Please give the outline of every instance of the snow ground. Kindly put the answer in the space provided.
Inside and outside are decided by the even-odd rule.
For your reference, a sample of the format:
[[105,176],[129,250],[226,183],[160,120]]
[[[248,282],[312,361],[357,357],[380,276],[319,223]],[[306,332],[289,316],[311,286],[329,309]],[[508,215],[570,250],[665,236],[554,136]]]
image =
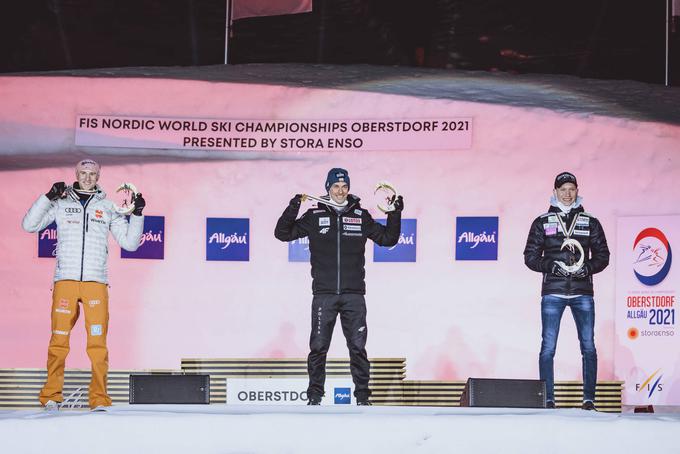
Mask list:
[[366,65],[278,64],[245,64],[177,67],[131,67],[4,74],[8,76],[24,75],[46,77],[61,76],[119,78],[149,78],[261,84],[360,91],[435,99],[444,99],[505,105],[530,108],[543,108],[559,112],[588,115],[592,114],[643,121],[680,124],[680,87],[671,87],[626,80],[600,80],[548,74],[514,74],[498,72],[471,71]]
[[628,453],[653,451],[658,454],[679,452],[677,436],[680,425],[680,414],[609,414],[571,409],[548,410],[534,409],[399,407],[317,407],[265,406],[128,405],[111,407],[107,412],[64,411],[53,413],[30,411],[0,411],[0,442],[3,453],[139,453],[294,453],[298,454],[373,453],[545,453]]

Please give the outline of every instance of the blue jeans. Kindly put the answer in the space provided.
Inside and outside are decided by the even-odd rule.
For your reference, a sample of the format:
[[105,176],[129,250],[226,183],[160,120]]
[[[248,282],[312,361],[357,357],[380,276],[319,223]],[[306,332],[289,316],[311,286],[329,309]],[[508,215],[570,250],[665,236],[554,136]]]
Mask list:
[[553,359],[555,354],[561,319],[566,306],[570,307],[576,325],[582,357],[583,391],[583,400],[590,400],[594,402],[597,371],[597,355],[594,340],[594,326],[595,314],[593,297],[584,295],[574,298],[563,298],[552,295],[547,295],[542,297],[541,306],[542,332],[542,342],[539,357],[539,367],[540,379],[545,380],[547,393],[546,400],[554,401],[554,368]]

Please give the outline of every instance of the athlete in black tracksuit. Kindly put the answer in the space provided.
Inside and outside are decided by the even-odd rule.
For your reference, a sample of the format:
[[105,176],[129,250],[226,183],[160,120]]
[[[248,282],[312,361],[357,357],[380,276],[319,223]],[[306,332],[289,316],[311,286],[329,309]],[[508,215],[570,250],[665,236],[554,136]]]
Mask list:
[[339,210],[320,203],[296,220],[303,196],[297,195],[292,200],[279,219],[275,229],[275,237],[282,241],[290,241],[304,237],[309,237],[313,294],[310,343],[310,353],[308,357],[309,386],[307,392],[310,404],[319,404],[324,391],[326,356],[329,348],[336,319],[339,312],[342,327],[349,351],[351,372],[355,386],[354,394],[358,404],[369,404],[369,380],[370,366],[365,347],[367,338],[364,271],[365,257],[365,245],[368,237],[381,246],[392,246],[398,243],[403,202],[400,198],[396,204],[396,210],[388,213],[386,226],[377,223],[366,209],[361,208],[358,197],[348,194],[346,206]]

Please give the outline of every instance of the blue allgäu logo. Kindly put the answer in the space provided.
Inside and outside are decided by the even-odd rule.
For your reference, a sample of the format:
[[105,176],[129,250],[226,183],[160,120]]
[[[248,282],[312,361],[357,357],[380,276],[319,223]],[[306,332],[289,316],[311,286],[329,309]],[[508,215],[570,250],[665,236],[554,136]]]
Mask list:
[[206,260],[211,261],[249,261],[249,219],[245,218],[207,218],[206,251]]
[[498,256],[498,217],[457,217],[456,224],[456,233],[455,260],[497,260]]
[[351,404],[351,388],[339,388],[335,387],[334,390],[334,404]]
[[[416,262],[417,232],[417,219],[401,219],[401,233],[397,245],[389,247],[383,247],[374,243],[374,251],[373,262]],[[376,221],[383,225],[386,225],[386,219],[377,219]]]
[[38,257],[56,257],[57,233],[57,227],[56,222],[52,222],[52,223],[38,233]]
[[144,216],[144,228],[139,248],[133,252],[127,251],[121,248],[121,258],[156,259],[164,260],[164,238],[165,240],[164,216]]
[[288,262],[305,262],[309,263],[310,259],[309,242],[309,237],[304,237],[288,242]]

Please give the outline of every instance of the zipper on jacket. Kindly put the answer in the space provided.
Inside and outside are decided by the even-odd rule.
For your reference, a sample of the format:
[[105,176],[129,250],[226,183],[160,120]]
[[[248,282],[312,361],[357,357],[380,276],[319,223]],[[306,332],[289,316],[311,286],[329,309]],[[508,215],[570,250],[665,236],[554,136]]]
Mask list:
[[340,213],[337,213],[336,223],[337,227],[337,287],[336,294],[340,295],[340,241],[341,237],[340,230]]
[[84,255],[85,241],[86,233],[88,230],[88,226],[89,216],[87,213],[87,207],[92,197],[90,197],[83,206],[83,219],[84,223],[82,236],[81,259],[81,266],[80,281],[84,280],[83,279],[84,265]]

